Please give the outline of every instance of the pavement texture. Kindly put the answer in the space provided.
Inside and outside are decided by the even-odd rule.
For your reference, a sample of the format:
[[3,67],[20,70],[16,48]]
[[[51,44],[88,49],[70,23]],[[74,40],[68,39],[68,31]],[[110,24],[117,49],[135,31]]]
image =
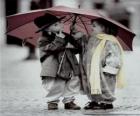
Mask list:
[[[117,99],[114,103],[114,107],[116,107],[112,110],[92,111],[86,111],[82,109],[79,111],[73,111],[65,110],[64,111],[62,102],[59,103],[59,110],[53,111],[48,111],[47,109],[47,105],[45,99],[45,91],[41,85],[41,80],[39,75],[40,73],[41,68],[40,64],[39,59],[35,60],[25,61],[24,58],[26,57],[27,53],[27,48],[24,48],[16,46],[12,46],[3,45],[1,46],[0,63],[0,116],[75,116],[94,115],[98,116],[107,115],[118,115],[123,116],[132,115],[132,116],[136,115],[140,115],[140,91],[139,93],[140,85],[140,64],[139,60],[140,56],[140,48],[139,46],[135,46],[133,52],[125,52],[125,65],[127,85],[124,89],[116,91],[116,95]],[[83,109],[84,106],[88,101],[87,97],[80,94],[76,96],[76,103],[80,105]]]

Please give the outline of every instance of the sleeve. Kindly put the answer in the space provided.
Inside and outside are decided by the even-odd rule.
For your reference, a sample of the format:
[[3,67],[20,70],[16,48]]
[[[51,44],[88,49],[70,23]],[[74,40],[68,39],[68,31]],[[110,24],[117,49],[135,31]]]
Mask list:
[[48,39],[46,37],[42,36],[38,39],[37,44],[38,48],[40,48],[44,46],[49,43]]
[[61,51],[65,49],[65,40],[62,38],[56,36],[54,40],[55,41],[51,41],[53,42],[47,44],[45,47],[44,51],[47,52],[57,52]]
[[107,41],[105,45],[104,56],[102,64],[103,70],[104,73],[108,73],[114,75],[116,75],[118,72],[121,66],[121,52],[119,46],[115,43],[111,41]]
[[74,41],[72,41],[72,43],[75,47],[79,49],[79,52],[82,52],[84,49],[87,42],[87,40],[86,35],[85,35],[81,32],[79,32],[72,35]]
[[81,44],[72,36],[71,36],[68,41],[74,48],[74,50],[78,51],[77,52],[77,53],[80,52],[81,48]]

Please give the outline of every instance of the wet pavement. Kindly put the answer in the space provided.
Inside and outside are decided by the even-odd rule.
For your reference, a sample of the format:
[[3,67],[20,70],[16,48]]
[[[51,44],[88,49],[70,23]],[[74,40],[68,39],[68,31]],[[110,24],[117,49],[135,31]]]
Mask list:
[[[62,102],[59,103],[59,110],[53,111],[48,111],[45,99],[45,91],[42,87],[41,85],[41,81],[39,75],[41,69],[40,65],[39,60],[25,61],[24,60],[27,54],[27,48],[24,48],[16,46],[11,46],[3,45],[1,46],[0,67],[0,116],[73,116],[94,115],[100,115],[98,116],[107,115],[118,115],[123,116],[130,115],[134,116],[135,115],[140,115],[140,91],[139,93],[140,85],[140,69],[139,71],[140,65],[139,59],[140,57],[140,48],[139,46],[135,46],[133,52],[126,52],[125,55],[125,65],[127,81],[127,86],[125,89],[116,91],[116,95],[117,99],[114,103],[114,108],[113,110],[99,111],[84,111],[83,109],[79,111],[71,111],[65,110],[64,111]],[[83,108],[85,104],[86,104],[88,100],[85,96],[81,95],[77,95],[76,98],[76,102]]]

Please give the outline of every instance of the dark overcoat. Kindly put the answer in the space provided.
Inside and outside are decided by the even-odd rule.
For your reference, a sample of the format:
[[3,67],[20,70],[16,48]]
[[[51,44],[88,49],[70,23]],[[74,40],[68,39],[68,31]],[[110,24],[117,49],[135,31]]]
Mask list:
[[66,51],[66,56],[63,64],[66,64],[61,66],[63,66],[62,69],[64,70],[61,70],[64,75],[69,75],[69,72],[73,71],[74,73],[74,75],[79,75],[79,68],[77,59],[75,55],[77,52],[75,50],[71,49],[66,49],[66,46],[68,42],[69,42],[75,46],[76,48],[77,46],[77,44],[76,44],[74,39],[70,36],[68,34],[64,33],[65,34],[65,38],[61,38],[54,35],[45,34],[39,39],[38,44],[40,52],[40,59],[42,68],[40,76],[42,77],[45,76],[53,77],[57,77],[57,74],[61,59],[61,57],[64,51]]

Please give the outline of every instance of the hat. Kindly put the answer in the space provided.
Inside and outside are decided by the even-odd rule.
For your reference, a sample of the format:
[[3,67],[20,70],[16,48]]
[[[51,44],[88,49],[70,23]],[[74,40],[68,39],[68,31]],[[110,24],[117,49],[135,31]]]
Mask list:
[[53,24],[59,21],[65,17],[58,18],[55,16],[51,14],[47,13],[45,15],[38,17],[34,20],[35,25],[40,28],[36,33],[37,33],[43,30]]

